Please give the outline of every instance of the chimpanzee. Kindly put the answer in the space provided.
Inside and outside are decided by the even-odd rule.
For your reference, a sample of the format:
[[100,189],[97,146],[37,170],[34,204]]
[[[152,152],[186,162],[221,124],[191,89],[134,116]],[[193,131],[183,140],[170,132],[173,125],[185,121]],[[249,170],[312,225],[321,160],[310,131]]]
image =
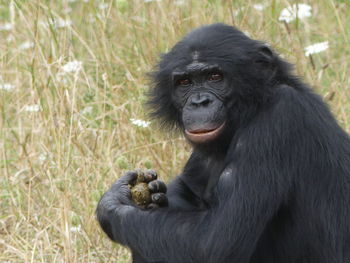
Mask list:
[[150,103],[153,107],[153,116],[159,117],[166,126],[179,128],[193,148],[192,154],[180,175],[168,185],[167,193],[155,176],[150,179],[153,204],[152,209],[140,209],[130,199],[129,182],[135,179],[136,172],[128,172],[115,183],[102,197],[97,208],[97,218],[102,228],[112,240],[132,249],[134,262],[213,263],[336,263],[350,262],[350,139],[346,132],[339,126],[326,105],[302,80],[293,74],[291,65],[282,59],[265,43],[250,38],[234,27],[222,23],[199,27],[187,35],[162,57],[152,77],[154,85],[151,91]]

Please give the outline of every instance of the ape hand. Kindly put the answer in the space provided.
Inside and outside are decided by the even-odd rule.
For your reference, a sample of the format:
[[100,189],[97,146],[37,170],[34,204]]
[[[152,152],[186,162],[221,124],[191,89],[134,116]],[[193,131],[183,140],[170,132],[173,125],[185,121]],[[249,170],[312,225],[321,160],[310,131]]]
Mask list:
[[[96,212],[97,218],[104,232],[113,240],[123,244],[122,239],[123,235],[121,232],[120,226],[121,222],[128,212],[138,207],[132,199],[132,188],[137,184],[139,179],[140,171],[128,171],[119,179],[111,187],[102,197],[98,204]],[[145,208],[152,209],[163,206],[167,206],[168,202],[166,195],[166,185],[161,181],[157,180],[157,175],[155,171],[150,170],[143,173],[143,182],[147,185],[150,197],[150,201]],[[111,223],[111,218],[114,218],[113,225]]]
[[[105,193],[101,199],[100,203],[105,203],[108,207],[110,209],[116,208],[116,206],[123,205],[138,206],[142,208],[147,208],[151,209],[159,207],[163,207],[168,205],[168,200],[165,194],[167,190],[165,183],[157,179],[157,173],[153,170],[148,170],[144,172],[138,170],[126,172],[122,177],[115,182],[109,190]],[[149,199],[145,201],[143,199]]]
[[129,210],[135,209],[134,206],[135,206],[131,199],[131,194],[129,186],[130,182],[136,179],[137,175],[131,172],[128,172],[115,182],[112,186],[102,197],[99,202],[97,207],[96,212],[97,219],[101,227],[108,236],[108,237],[116,242],[124,244],[122,241],[123,235],[121,232],[121,223],[123,219],[126,215]]
[[146,170],[145,172],[139,170],[135,171],[131,171],[128,173],[136,174],[136,179],[131,180],[129,186],[131,190],[131,198],[139,207],[149,209],[153,209],[158,207],[167,206],[168,202],[167,198],[165,194],[167,189],[165,184],[161,181],[157,179],[157,173],[153,170]]

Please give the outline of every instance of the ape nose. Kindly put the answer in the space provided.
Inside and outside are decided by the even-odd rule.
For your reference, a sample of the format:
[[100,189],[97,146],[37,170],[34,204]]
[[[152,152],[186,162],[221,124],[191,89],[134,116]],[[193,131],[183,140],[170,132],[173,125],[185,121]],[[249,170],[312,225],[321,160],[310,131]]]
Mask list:
[[196,107],[202,106],[206,106],[210,104],[212,101],[208,95],[196,94],[198,95],[196,95],[192,97],[190,102],[191,106]]

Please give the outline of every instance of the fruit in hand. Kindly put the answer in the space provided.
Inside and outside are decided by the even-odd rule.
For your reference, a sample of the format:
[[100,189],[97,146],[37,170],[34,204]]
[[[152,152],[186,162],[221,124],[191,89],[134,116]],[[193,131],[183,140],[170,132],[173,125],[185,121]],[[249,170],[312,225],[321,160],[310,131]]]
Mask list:
[[149,170],[145,172],[138,170],[137,173],[137,177],[136,181],[129,185],[131,192],[132,200],[139,206],[143,208],[146,208],[151,202],[151,193],[148,186],[148,182],[151,181],[154,176],[156,176],[154,171],[153,170]]

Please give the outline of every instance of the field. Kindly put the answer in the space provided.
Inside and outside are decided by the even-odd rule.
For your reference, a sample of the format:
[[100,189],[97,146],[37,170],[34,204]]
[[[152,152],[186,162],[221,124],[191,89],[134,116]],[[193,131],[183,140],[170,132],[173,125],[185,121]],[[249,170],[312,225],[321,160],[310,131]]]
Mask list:
[[[154,168],[159,172],[161,179],[168,181],[179,173],[190,153],[190,147],[180,134],[161,130],[156,120],[150,120],[144,105],[149,84],[146,73],[152,70],[162,52],[166,52],[187,32],[199,25],[217,22],[224,22],[238,27],[251,37],[268,42],[286,59],[296,64],[296,72],[327,100],[342,127],[350,133],[350,0],[311,0],[303,2],[280,0],[251,1],[241,0],[182,1],[102,0],[0,0],[0,228],[0,262],[131,262],[128,250],[109,241],[99,228],[94,213],[99,198],[115,179],[126,170],[134,168]],[[280,21],[283,8],[290,7],[295,3],[306,4],[311,7],[309,14],[292,17],[291,21]],[[321,42],[321,50],[305,54],[305,47]]]

